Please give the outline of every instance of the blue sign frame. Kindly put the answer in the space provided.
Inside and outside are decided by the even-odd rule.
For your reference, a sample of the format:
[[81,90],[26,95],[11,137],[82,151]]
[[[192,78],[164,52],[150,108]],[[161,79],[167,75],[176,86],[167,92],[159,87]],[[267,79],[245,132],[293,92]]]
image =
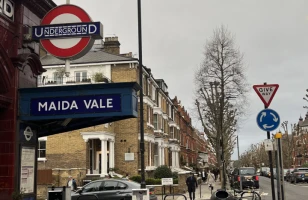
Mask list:
[[78,37],[85,37],[89,36],[93,38],[94,39],[102,39],[103,37],[103,25],[99,22],[89,22],[85,23],[81,22],[79,23],[55,24],[47,25],[36,26],[32,26],[32,40],[51,39],[67,38]]
[[273,131],[279,127],[280,123],[280,117],[277,112],[271,109],[262,109],[258,114],[256,118],[257,123],[260,129],[261,129],[264,131]]
[[[91,84],[68,86],[47,87],[31,88],[25,88],[19,89],[19,106],[18,119],[37,127],[38,137],[41,137],[88,127],[130,118],[136,118],[138,115],[138,99],[137,92],[140,88],[139,84],[135,82],[129,82],[125,83],[113,83]],[[55,110],[54,106],[61,104],[60,107],[62,108],[62,101],[71,101],[75,100],[77,106],[81,106],[79,111],[73,109],[71,110]],[[44,112],[39,112],[38,107],[38,102],[46,103],[44,108]],[[66,108],[69,103],[64,103],[64,108]],[[108,109],[107,102],[109,98],[109,107]],[[56,104],[51,106],[51,102],[52,101]],[[96,99],[96,103],[92,102]]]

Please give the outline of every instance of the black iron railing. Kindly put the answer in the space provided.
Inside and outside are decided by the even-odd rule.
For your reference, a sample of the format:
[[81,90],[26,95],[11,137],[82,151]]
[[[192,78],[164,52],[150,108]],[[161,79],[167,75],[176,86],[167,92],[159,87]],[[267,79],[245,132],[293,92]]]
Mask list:
[[111,83],[112,81],[108,78],[102,75],[103,76],[99,79],[98,79],[93,76],[79,76],[65,77],[61,77],[47,78],[44,76],[39,77],[38,80],[38,86],[42,86],[59,85],[63,85],[80,84],[84,84],[103,83]]

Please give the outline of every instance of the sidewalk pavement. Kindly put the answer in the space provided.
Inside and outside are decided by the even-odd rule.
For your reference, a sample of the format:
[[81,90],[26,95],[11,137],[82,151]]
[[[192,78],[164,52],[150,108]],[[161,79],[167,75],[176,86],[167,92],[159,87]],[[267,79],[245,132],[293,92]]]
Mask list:
[[[211,195],[211,191],[208,183],[203,183],[198,185],[198,188],[196,188],[195,195],[195,200],[210,200]],[[174,199],[173,198],[172,194],[171,196],[167,196],[166,199],[167,200],[184,200],[186,199],[182,196],[174,196]],[[218,180],[217,182],[213,182],[211,183],[214,188],[213,187],[213,192],[221,188],[221,184]],[[165,196],[165,194],[162,199],[162,195],[157,195],[157,200],[164,200]],[[187,200],[190,200],[188,191],[184,195],[186,196]],[[200,192],[201,193],[201,197],[200,194]],[[201,192],[200,191],[201,188]]]

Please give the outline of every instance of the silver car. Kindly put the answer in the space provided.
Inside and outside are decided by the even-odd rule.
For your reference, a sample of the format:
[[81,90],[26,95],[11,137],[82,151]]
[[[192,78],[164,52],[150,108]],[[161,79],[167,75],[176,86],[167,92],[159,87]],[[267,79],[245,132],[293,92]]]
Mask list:
[[[82,195],[83,196],[87,197],[84,199],[88,199],[90,196],[94,197],[96,197],[92,199],[103,200],[128,200],[132,199],[132,189],[140,189],[140,184],[136,182],[125,179],[102,179],[100,180],[92,181],[81,188],[74,193],[72,193],[72,200],[77,200],[82,199]],[[150,200],[157,200],[157,198],[154,193],[154,188],[149,188],[150,192]]]

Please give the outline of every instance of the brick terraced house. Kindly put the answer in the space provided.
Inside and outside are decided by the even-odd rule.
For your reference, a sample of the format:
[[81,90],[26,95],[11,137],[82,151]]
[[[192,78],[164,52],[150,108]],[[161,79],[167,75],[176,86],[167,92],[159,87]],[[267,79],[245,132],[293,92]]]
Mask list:
[[[140,169],[140,163],[139,142],[140,138],[139,117],[73,131],[40,138],[38,165],[39,169],[53,169],[53,174],[57,173],[62,179],[58,181],[58,185],[65,184],[63,177],[73,174],[80,185],[83,179],[95,176],[103,177],[110,173],[136,175]],[[192,127],[189,114],[176,98],[170,99],[167,85],[163,79],[155,79],[150,68],[143,67],[144,115],[145,163],[147,175],[151,177],[151,173],[157,166],[167,165],[174,171],[184,171],[189,169],[181,169],[181,157],[185,162],[186,167],[197,163],[198,152],[207,153],[206,141],[203,134],[199,133]],[[138,60],[132,57],[132,53],[120,54],[120,44],[117,37],[108,37],[103,41],[97,41],[91,51],[83,57],[71,62],[70,73],[68,78],[63,71],[65,62],[50,55],[43,55],[40,60],[47,71],[40,76],[38,86],[43,87],[83,84],[89,84],[117,82],[139,82],[138,71]]]
[[293,138],[290,140],[294,142],[293,146],[293,156],[292,154],[293,162],[292,167],[299,167],[306,163],[308,163],[308,113],[307,113],[304,120],[302,117],[300,117],[298,122],[294,128],[292,135]]

